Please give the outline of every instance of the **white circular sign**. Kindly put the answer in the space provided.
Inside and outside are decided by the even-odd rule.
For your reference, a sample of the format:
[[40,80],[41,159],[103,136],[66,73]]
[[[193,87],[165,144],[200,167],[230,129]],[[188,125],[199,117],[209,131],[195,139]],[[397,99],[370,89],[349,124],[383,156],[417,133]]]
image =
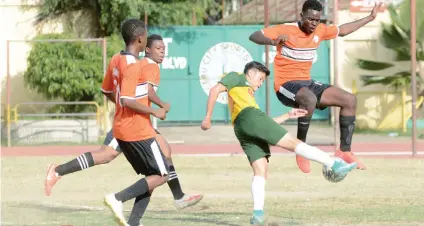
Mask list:
[[[252,57],[248,51],[240,45],[232,42],[221,42],[209,48],[202,58],[200,63],[199,70],[200,83],[203,89],[208,96],[209,94],[209,90],[218,83],[224,75],[230,72],[235,72],[242,73],[246,64],[249,62],[253,61]],[[219,103],[226,104],[228,103],[228,97],[227,93],[221,93],[217,100]]]

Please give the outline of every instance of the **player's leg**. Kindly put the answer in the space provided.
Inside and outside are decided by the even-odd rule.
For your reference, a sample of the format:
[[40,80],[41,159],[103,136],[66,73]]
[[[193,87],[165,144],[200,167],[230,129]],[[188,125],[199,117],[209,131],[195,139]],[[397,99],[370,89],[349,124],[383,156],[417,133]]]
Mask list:
[[[309,128],[310,122],[314,111],[317,104],[317,98],[315,94],[307,88],[312,84],[312,81],[293,81],[287,82],[282,85],[277,93],[277,98],[286,106],[291,107],[295,107],[308,110],[308,115],[298,118],[297,137],[300,141],[306,142],[306,139]],[[310,173],[310,165],[309,161],[305,159],[301,156],[297,155],[296,160],[298,167],[305,173]]]
[[107,164],[118,156],[120,152],[117,141],[113,138],[112,129],[107,135],[102,146],[98,150],[90,152],[87,152],[68,162],[60,165],[51,164],[48,168],[47,173],[45,180],[45,193],[49,196],[53,187],[60,178],[65,175],[87,169],[93,166],[101,164]]
[[136,197],[135,200],[131,213],[128,220],[128,224],[131,226],[139,226],[140,224],[140,220],[143,216],[148,205],[150,201],[153,190],[151,190],[147,193],[143,194]]
[[[164,156],[163,155],[159,146],[154,138],[150,138],[142,141],[127,142],[118,140],[119,145],[126,158],[138,175],[139,173],[147,176],[137,181],[137,182],[117,193],[108,195],[105,198],[105,204],[110,207],[116,218],[125,226],[126,222],[123,211],[123,203],[127,201],[135,198],[141,195],[148,195],[146,193],[167,182],[169,173],[169,167]],[[147,208],[147,204],[144,208]]]
[[358,169],[366,169],[366,166],[360,161],[352,154],[351,149],[352,137],[354,132],[356,116],[356,96],[336,87],[331,86],[324,90],[319,101],[319,107],[324,108],[330,106],[336,106],[341,108],[340,111],[339,123],[340,129],[340,149],[335,154],[336,156],[341,158],[350,163],[355,161],[358,165]]
[[[340,161],[336,161],[323,151],[315,147],[308,145],[300,140],[295,138],[288,134],[286,130],[265,114],[257,109],[251,109],[249,118],[251,118],[251,122],[248,127],[244,125],[244,130],[246,134],[252,137],[255,137],[272,145],[278,146],[286,149],[295,153],[305,158],[322,164],[332,168],[336,172],[347,173],[354,168],[358,164],[354,163],[350,164]],[[248,115],[244,114],[245,118]]]
[[156,130],[157,136],[156,134],[156,139],[165,157],[168,162],[170,170],[169,178],[167,183],[173,195],[175,201],[174,203],[177,209],[182,209],[187,207],[192,206],[200,202],[204,195],[194,194],[196,195],[188,195],[183,192],[172,160],[171,152],[171,148],[169,144],[164,137],[160,132]]
[[239,141],[242,148],[246,155],[253,170],[253,175],[251,187],[253,202],[253,213],[250,219],[250,224],[260,225],[264,224],[265,217],[264,212],[265,190],[268,168],[268,159],[270,156],[270,151],[268,143],[256,137],[256,134],[252,131],[257,129],[254,125],[255,121],[261,122],[261,116],[258,109],[249,108],[243,110],[237,117],[234,123],[234,131],[236,136]]

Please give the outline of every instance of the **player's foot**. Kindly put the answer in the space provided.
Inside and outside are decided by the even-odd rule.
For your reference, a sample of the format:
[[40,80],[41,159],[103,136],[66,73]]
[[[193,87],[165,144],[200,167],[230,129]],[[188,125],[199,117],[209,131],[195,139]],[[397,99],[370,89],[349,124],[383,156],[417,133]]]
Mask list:
[[264,211],[262,210],[254,210],[253,214],[250,220],[250,224],[255,225],[264,225]]
[[296,161],[298,166],[301,171],[305,173],[309,173],[310,171],[310,163],[308,159],[306,159],[303,157],[299,155],[296,155]]
[[56,182],[61,178],[56,172],[55,170],[57,166],[58,165],[50,164],[48,167],[47,174],[45,180],[45,193],[48,197],[51,193],[51,191]]
[[348,173],[357,167],[357,163],[348,163],[343,160],[339,158],[336,158],[334,163],[332,167],[331,167],[334,172],[341,175],[344,175]]
[[125,226],[129,226],[126,222],[124,215],[124,210],[123,203],[120,201],[119,201],[116,199],[114,194],[108,194],[104,199],[104,204],[108,206],[111,210],[115,217],[119,222],[120,225]]
[[175,201],[175,205],[177,209],[183,209],[194,205],[201,201],[203,197],[203,195],[189,195],[185,194],[182,199],[176,200]]
[[355,162],[357,163],[357,167],[356,168],[361,170],[365,170],[366,168],[366,167],[353,153],[349,151],[350,152],[344,152],[340,150],[338,150],[335,152],[335,156],[340,158],[347,162],[347,163],[351,163]]

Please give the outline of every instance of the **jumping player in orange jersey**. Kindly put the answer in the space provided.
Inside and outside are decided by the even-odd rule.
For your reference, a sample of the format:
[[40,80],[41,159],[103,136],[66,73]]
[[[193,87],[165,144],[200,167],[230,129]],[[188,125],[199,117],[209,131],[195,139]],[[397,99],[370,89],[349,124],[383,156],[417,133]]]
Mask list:
[[[308,110],[308,115],[304,117],[298,118],[297,138],[305,142],[311,118],[315,109],[323,110],[329,106],[333,106],[340,107],[340,129],[341,133],[340,138],[340,149],[334,154],[349,163],[356,162],[358,169],[366,169],[365,165],[354,156],[351,151],[351,143],[355,125],[356,103],[356,96],[341,89],[327,84],[323,84],[317,81],[311,79],[310,74],[312,63],[316,55],[316,50],[322,40],[328,40],[333,39],[339,36],[343,37],[357,30],[375,19],[382,3],[376,4],[369,16],[356,21],[338,26],[333,25],[329,26],[319,22],[323,8],[320,2],[316,0],[306,0],[302,8],[301,19],[298,23],[276,25],[253,33],[249,38],[253,42],[260,45],[272,45],[277,46],[277,54],[274,60],[274,70],[275,76],[274,87],[277,97],[283,105],[290,107],[302,108]],[[296,156],[297,165],[304,173],[310,173],[310,162],[301,156]]]
[[[106,164],[115,159],[121,152],[118,144],[111,130],[107,135],[103,144],[97,151],[87,152],[68,162],[60,165],[51,164],[48,169],[45,181],[45,191],[46,195],[50,195],[53,187],[62,176],[90,168],[90,167],[102,164]],[[204,197],[201,195],[188,195],[183,192],[176,172],[172,160],[170,146],[162,135],[157,131],[156,138],[167,160],[170,164],[171,172],[167,183],[170,188],[174,198],[176,209],[182,209],[196,204]],[[158,80],[154,83],[159,85],[159,68],[157,64],[161,63],[163,59],[165,45],[161,36],[153,34],[147,38],[146,57],[142,61],[150,62],[149,68],[158,70],[150,70],[156,72]],[[110,69],[106,75],[105,79],[112,78],[113,68],[118,68],[118,71],[121,71],[128,66],[128,63],[137,61],[139,59],[123,51],[112,58],[109,67]],[[149,100],[169,111],[169,104],[162,102],[157,96],[154,90],[149,93]],[[111,101],[115,102],[115,97],[112,91],[113,84],[113,79],[109,79],[110,85],[106,82],[102,89]]]

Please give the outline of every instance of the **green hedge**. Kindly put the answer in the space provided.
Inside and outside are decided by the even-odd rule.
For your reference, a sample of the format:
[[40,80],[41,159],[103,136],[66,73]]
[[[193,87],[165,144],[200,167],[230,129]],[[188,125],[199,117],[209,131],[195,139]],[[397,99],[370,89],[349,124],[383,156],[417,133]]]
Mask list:
[[[103,96],[100,89],[104,74],[103,67],[103,53],[102,42],[79,42],[58,42],[54,43],[44,42],[33,42],[32,48],[27,59],[28,63],[28,67],[24,75],[25,84],[31,89],[36,91],[48,100],[56,99],[60,99],[64,101],[95,101],[100,104],[103,100]],[[121,50],[125,45],[118,36],[113,36],[107,39],[107,64],[111,56]],[[49,112],[80,112],[90,110],[85,105],[77,106],[65,106],[54,106]],[[35,40],[56,39],[63,39],[74,38],[70,34],[44,34],[36,37]]]

